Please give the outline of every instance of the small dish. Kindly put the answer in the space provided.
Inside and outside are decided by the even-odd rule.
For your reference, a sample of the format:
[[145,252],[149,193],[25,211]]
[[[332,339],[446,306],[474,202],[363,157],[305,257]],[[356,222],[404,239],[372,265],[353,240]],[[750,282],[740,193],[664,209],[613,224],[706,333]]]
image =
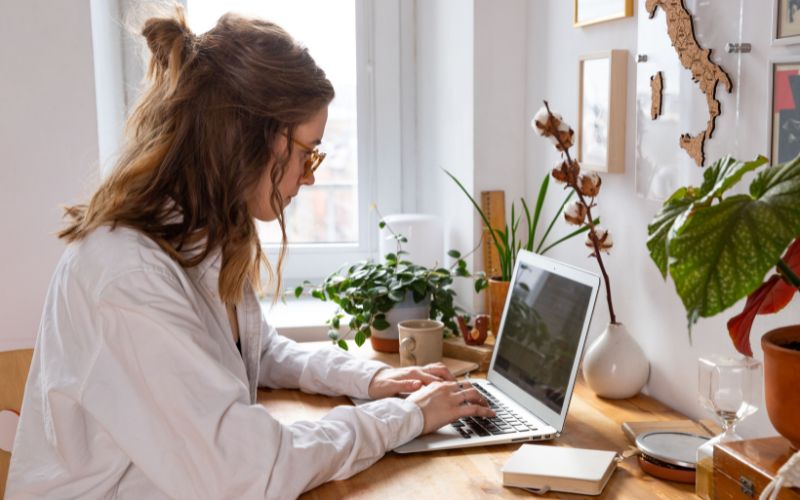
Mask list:
[[639,435],[636,439],[636,445],[640,453],[638,458],[639,464],[643,471],[658,478],[690,484],[695,482],[696,456],[697,448],[708,440],[709,438],[688,433],[669,431],[655,431]]

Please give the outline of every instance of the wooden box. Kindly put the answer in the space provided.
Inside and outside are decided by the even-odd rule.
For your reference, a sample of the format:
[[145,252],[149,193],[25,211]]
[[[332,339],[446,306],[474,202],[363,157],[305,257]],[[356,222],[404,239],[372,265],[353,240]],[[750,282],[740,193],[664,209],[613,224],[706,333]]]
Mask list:
[[[788,441],[781,437],[772,437],[725,443],[715,446],[713,459],[714,465],[714,476],[715,498],[723,500],[728,499],[756,499],[775,476],[780,468],[797,450],[792,450]],[[783,488],[778,496],[778,500],[800,500],[800,488]]]
[[444,340],[443,345],[443,356],[451,358],[474,362],[479,365],[479,371],[487,371],[491,361],[494,345],[494,337],[489,336],[485,344],[478,346],[466,344],[461,336],[455,336]]

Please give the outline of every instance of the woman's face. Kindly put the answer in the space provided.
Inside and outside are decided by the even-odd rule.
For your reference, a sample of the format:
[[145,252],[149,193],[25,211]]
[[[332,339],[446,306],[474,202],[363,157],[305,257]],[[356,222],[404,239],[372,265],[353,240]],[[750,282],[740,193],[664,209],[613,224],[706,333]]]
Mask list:
[[[327,105],[309,119],[296,127],[294,135],[295,142],[292,146],[292,153],[286,166],[286,171],[277,187],[283,199],[285,208],[297,194],[301,186],[314,184],[314,174],[304,177],[304,164],[312,152],[297,143],[301,143],[313,149],[320,144],[327,122],[328,112]],[[269,175],[274,164],[264,169],[258,182],[247,202],[249,214],[260,221],[269,221],[276,220],[277,216],[270,203],[273,185]],[[281,157],[286,153],[289,139],[283,134],[278,134],[275,140],[274,149],[276,156]]]

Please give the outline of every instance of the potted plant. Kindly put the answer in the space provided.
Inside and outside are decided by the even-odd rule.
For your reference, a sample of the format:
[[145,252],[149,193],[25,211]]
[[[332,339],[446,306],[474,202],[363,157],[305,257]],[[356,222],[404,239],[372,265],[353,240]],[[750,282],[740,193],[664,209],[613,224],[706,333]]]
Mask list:
[[578,161],[573,160],[568,150],[573,146],[574,132],[559,114],[553,113],[546,102],[533,118],[532,126],[541,136],[549,138],[564,159],[550,172],[553,177],[575,193],[578,198],[564,210],[566,222],[588,229],[585,244],[591,251],[590,256],[596,259],[604,281],[610,321],[603,333],[588,347],[583,360],[583,373],[588,386],[599,396],[618,399],[635,396],[646,383],[649,377],[649,363],[641,347],[617,319],[613,305],[609,276],[603,261],[602,252],[608,253],[613,244],[610,231],[598,225],[592,214],[592,208],[596,207],[596,199],[599,194],[602,180],[596,172],[582,170]]
[[458,250],[449,250],[448,255],[456,261],[449,267],[426,267],[410,262],[402,257],[408,254],[402,250],[402,244],[408,242],[406,237],[393,231],[383,220],[378,227],[388,229],[397,243],[397,251],[386,255],[383,262],[368,260],[346,265],[326,277],[320,285],[314,285],[307,281],[295,288],[294,295],[299,298],[306,288],[310,288],[310,294],[317,299],[336,303],[338,307],[334,315],[326,322],[330,327],[328,337],[343,349],[348,349],[345,339],[352,334],[357,346],[361,346],[369,337],[375,350],[383,352],[399,352],[397,323],[406,319],[428,318],[443,321],[446,334],[459,331],[455,321],[456,315],[464,315],[464,310],[455,304],[456,291],[451,287],[455,276],[473,279],[476,293],[487,287],[485,275],[470,272],[464,259]]
[[[491,331],[496,333],[504,306],[517,254],[521,248],[544,255],[550,249],[567,240],[587,231],[590,227],[584,226],[548,244],[547,240],[555,223],[564,211],[565,207],[575,193],[568,192],[541,237],[537,240],[538,227],[549,185],[550,175],[545,175],[539,187],[536,204],[532,214],[525,198],[520,198],[522,213],[517,214],[515,203],[511,202],[510,223],[506,223],[503,229],[492,228],[488,218],[471,194],[453,174],[446,170],[445,172],[468,198],[480,216],[485,228],[490,236],[499,260],[499,274],[489,277],[488,284],[490,324]],[[521,231],[521,237],[517,237],[524,212],[525,221]],[[599,224],[599,217],[594,222]]]
[[[714,316],[747,297],[743,311],[727,322],[728,331],[737,351],[746,356],[752,356],[749,337],[755,315],[773,313],[783,309],[800,288],[800,157],[785,163],[769,167],[766,158],[760,156],[753,161],[742,162],[730,157],[722,158],[706,169],[702,186],[682,187],[667,199],[648,227],[649,238],[647,244],[652,259],[664,277],[670,275],[687,312],[689,331],[698,318]],[[763,336],[766,409],[775,428],[796,446],[800,448],[800,429],[796,424],[800,407],[800,324],[770,332]],[[746,173],[757,171],[746,194],[726,194],[730,189],[740,184]],[[773,267],[777,273],[765,278]]]

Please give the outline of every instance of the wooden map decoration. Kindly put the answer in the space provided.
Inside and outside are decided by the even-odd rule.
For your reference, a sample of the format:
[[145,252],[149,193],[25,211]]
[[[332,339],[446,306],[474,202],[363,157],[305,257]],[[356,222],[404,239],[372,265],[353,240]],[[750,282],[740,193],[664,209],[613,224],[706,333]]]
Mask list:
[[704,145],[706,140],[711,138],[715,127],[715,121],[720,112],[720,102],[716,99],[715,94],[718,84],[722,84],[729,93],[732,91],[732,82],[727,73],[717,64],[710,60],[711,49],[702,48],[697,42],[693,27],[693,18],[684,5],[683,0],[646,0],[645,7],[651,20],[655,15],[657,7],[661,7],[666,14],[668,35],[683,67],[691,72],[693,81],[698,84],[699,88],[706,97],[709,114],[706,129],[693,136],[687,132],[680,136],[680,147],[685,150],[698,166],[702,166],[704,162]]
[[658,71],[655,75],[651,76],[650,80],[651,88],[651,119],[656,120],[661,115],[662,109],[663,78],[662,72]]

